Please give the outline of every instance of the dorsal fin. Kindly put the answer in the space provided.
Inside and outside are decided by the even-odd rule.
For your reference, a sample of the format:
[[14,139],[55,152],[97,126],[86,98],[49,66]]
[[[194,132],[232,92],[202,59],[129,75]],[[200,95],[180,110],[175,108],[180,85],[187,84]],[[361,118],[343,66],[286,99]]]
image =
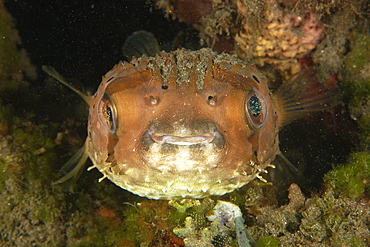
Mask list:
[[146,55],[150,57],[153,57],[160,52],[160,48],[157,40],[152,33],[149,32],[144,30],[140,30],[133,33],[126,39],[124,44],[122,48],[123,55],[127,61],[131,61],[132,57],[134,57],[138,58],[145,54]]
[[61,83],[69,88],[79,95],[89,106],[91,102],[91,96],[88,95],[82,92],[78,89],[69,83],[67,81],[63,76],[52,67],[50,66],[43,65],[42,68],[45,72],[57,80]]

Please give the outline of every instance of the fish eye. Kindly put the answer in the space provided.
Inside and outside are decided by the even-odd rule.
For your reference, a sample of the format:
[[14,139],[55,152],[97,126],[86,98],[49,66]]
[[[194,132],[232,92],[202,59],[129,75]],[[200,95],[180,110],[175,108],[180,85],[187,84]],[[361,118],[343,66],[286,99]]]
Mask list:
[[261,93],[257,90],[256,89],[249,92],[246,98],[245,107],[247,118],[249,123],[251,124],[253,128],[257,129],[261,128],[264,124],[266,119],[267,113],[267,106],[264,98]]
[[116,130],[116,111],[114,106],[111,102],[109,96],[105,94],[101,101],[100,101],[98,110],[98,114],[100,122],[110,131],[108,132],[114,133]]

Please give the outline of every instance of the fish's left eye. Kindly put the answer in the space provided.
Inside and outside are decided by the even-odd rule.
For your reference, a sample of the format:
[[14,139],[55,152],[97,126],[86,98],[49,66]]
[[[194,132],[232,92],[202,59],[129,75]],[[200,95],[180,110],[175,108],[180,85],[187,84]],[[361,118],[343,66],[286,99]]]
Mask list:
[[104,97],[102,99],[99,104],[98,113],[99,119],[102,124],[110,131],[108,132],[114,133],[116,130],[116,111],[114,106],[111,102],[108,95],[104,95]]
[[262,127],[266,119],[267,113],[267,106],[263,95],[256,89],[249,92],[246,98],[245,107],[247,118],[249,123],[250,123],[253,128],[258,129]]

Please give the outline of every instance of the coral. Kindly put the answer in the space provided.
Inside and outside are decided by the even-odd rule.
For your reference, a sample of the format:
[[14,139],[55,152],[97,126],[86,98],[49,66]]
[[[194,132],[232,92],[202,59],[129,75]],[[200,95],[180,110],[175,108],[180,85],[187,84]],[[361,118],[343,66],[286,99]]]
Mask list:
[[258,242],[258,246],[263,247],[276,247],[280,245],[280,244],[279,240],[275,237],[269,236],[264,236],[266,237],[262,237]]
[[[91,186],[91,180],[81,182],[85,189],[81,190],[76,194],[65,193],[62,186],[51,187],[51,182],[56,179],[57,171],[54,164],[58,164],[57,158],[56,143],[51,137],[55,137],[60,126],[54,123],[35,125],[33,121],[13,116],[14,109],[0,106],[0,115],[6,118],[8,128],[7,132],[0,135],[0,179],[1,184],[0,197],[0,222],[1,246],[29,246],[33,245],[42,246],[136,246],[142,243],[147,243],[151,246],[168,246],[176,241],[182,242],[169,230],[183,219],[182,214],[162,201],[149,201],[135,207],[123,206],[122,200],[115,195],[125,192],[110,183],[95,184]],[[64,138],[68,138],[67,131]],[[139,200],[135,196],[134,201]],[[70,196],[74,200],[69,200]]]
[[191,208],[195,206],[199,206],[200,205],[200,201],[198,200],[187,199],[183,199],[181,200],[173,200],[169,201],[169,205],[170,205],[178,210],[177,211],[181,213],[185,213],[187,209]]
[[320,73],[323,78],[328,78],[332,75],[340,73],[343,68],[343,65],[345,61],[345,55],[348,51],[348,46],[347,44],[349,40],[348,33],[357,25],[360,23],[352,20],[356,20],[356,11],[349,11],[355,8],[348,6],[348,9],[344,6],[334,13],[331,14],[329,19],[326,20],[325,25],[330,28],[325,29],[325,36],[323,40],[318,44],[315,50],[312,55],[312,59],[316,66],[317,66]]
[[[207,218],[215,207],[215,202],[211,199],[171,202],[176,208],[163,201],[145,200],[132,206],[120,203],[117,193],[125,193],[109,183],[91,184],[91,180],[83,181],[79,183],[87,183],[83,190],[72,196],[73,200],[68,200],[68,193],[63,193],[60,187],[53,188],[49,185],[56,173],[48,167],[55,162],[55,154],[47,156],[47,152],[54,153],[54,144],[43,133],[54,126],[36,126],[29,122],[9,116],[11,110],[3,110],[9,121],[8,135],[1,135],[1,165],[5,165],[4,187],[0,196],[1,201],[0,220],[5,223],[0,226],[2,237],[1,246],[27,246],[31,244],[42,245],[62,246],[66,244],[72,246],[137,246],[141,244],[148,246],[194,246],[198,244],[213,246],[237,246],[235,237],[226,225],[220,232],[220,218],[210,222]],[[294,245],[306,246],[315,244],[365,246],[365,242],[370,240],[369,224],[370,220],[368,200],[360,196],[355,201],[345,197],[335,197],[341,190],[341,186],[348,181],[338,176],[327,181],[328,192],[307,199],[301,192],[298,186],[292,185],[289,191],[289,203],[280,207],[275,206],[276,201],[270,199],[269,185],[262,186],[258,184],[245,191],[235,192],[229,196],[241,204],[245,219],[255,217],[254,223],[248,219],[249,230],[261,246]],[[368,168],[368,153],[361,153],[352,161],[361,160],[361,165]],[[31,154],[46,155],[44,159],[38,158],[37,165]],[[125,197],[127,201],[139,201],[138,197],[132,198]],[[361,174],[358,178],[365,184],[369,184]],[[345,176],[347,172],[343,170],[340,176]],[[27,164],[31,164],[28,168],[34,171],[27,171]],[[44,153],[39,151],[45,146]]]
[[45,171],[50,171],[50,166],[56,159],[51,140],[46,137],[42,134],[46,126],[37,127],[25,121],[8,114],[7,117],[9,128],[6,134],[0,135],[0,161],[2,173],[2,184],[0,196],[1,204],[0,215],[1,223],[0,230],[2,237],[0,241],[2,246],[20,246],[39,245],[43,244],[57,246],[64,241],[63,234],[65,227],[58,224],[59,220],[62,215],[62,210],[66,205],[63,194],[54,194],[49,188],[45,186],[52,177]]
[[203,246],[208,247],[213,246],[212,242],[214,237],[218,234],[217,223],[217,222],[212,223],[210,227],[200,227],[198,222],[191,217],[189,215],[185,220],[183,228],[179,227],[174,229],[174,233],[184,238],[185,247],[186,246]]
[[210,14],[212,11],[212,4],[210,0],[181,0],[177,1],[169,0],[156,0],[156,5],[160,8],[164,9],[167,15],[170,14],[174,17],[178,17],[181,21],[194,24],[199,23],[201,17]]
[[231,230],[236,232],[236,238],[239,246],[251,247],[251,245],[256,245],[255,241],[245,229],[245,221],[242,216],[242,212],[238,206],[232,203],[220,200],[218,200],[213,210],[212,215],[207,216],[208,220],[212,221],[212,227],[216,221],[218,229],[221,233],[227,232]]
[[243,216],[242,215],[242,214],[239,207],[229,202],[219,200],[215,206],[213,210],[212,215],[207,216],[208,220],[214,222],[217,218],[219,227],[221,228],[225,227],[235,229],[235,218]]
[[367,152],[361,152],[357,153],[353,153],[349,159],[349,162],[343,165],[337,166],[332,170],[325,175],[325,180],[328,187],[336,192],[336,193],[344,195],[351,198],[355,198],[360,196],[366,191],[366,186],[369,191],[370,179],[370,154]]
[[276,246],[278,240],[282,246],[316,246],[321,244],[323,246],[365,246],[370,238],[370,230],[368,226],[370,219],[369,201],[365,199],[358,201],[345,197],[336,198],[330,189],[321,195],[317,195],[311,198],[306,198],[302,193],[297,185],[292,184],[289,189],[289,203],[278,208],[271,206],[260,207],[254,214],[256,218],[255,224],[249,227],[249,230],[255,238],[259,239],[258,243],[271,241],[272,246]]
[[38,183],[28,183],[24,181],[18,181],[7,179],[4,191],[0,194],[1,204],[1,210],[0,219],[2,223],[0,227],[1,237],[0,246],[28,246],[32,245],[59,246],[65,241],[64,236],[66,225],[60,224],[61,208],[65,207],[62,194],[58,197],[52,194],[46,189],[42,189],[42,185]]
[[124,212],[125,217],[124,226],[124,232],[121,236],[122,239],[129,240],[136,244],[136,246],[143,244],[146,246],[173,246],[170,244],[178,243],[182,243],[182,240],[177,237],[172,233],[172,229],[182,221],[183,221],[186,215],[184,213],[169,205],[167,201],[160,201],[149,200],[132,205]]
[[270,0],[265,1],[253,0],[229,0],[225,1],[209,0],[196,1],[192,0],[153,0],[157,7],[165,10],[166,14],[192,25],[198,32],[202,42],[220,51],[231,53],[235,52],[244,59],[254,60],[260,66],[272,65],[283,78],[287,79],[293,74],[308,66],[318,65],[321,77],[326,79],[335,74],[340,72],[347,49],[348,35],[354,27],[366,24],[366,19],[369,7],[367,1],[362,0],[350,1],[334,1],[326,2],[306,0],[302,1]]
[[[232,203],[218,200],[216,206],[211,199],[207,198],[188,210],[188,215],[185,219],[183,227],[176,227],[173,231],[178,235],[184,238],[184,242],[185,246],[250,246],[250,244],[255,242],[245,230],[244,220],[241,216],[241,212],[238,206]],[[236,233],[236,239],[235,236],[235,231]]]
[[203,1],[195,0],[153,0],[158,8],[164,9],[167,16],[169,14],[183,22],[191,24],[198,30],[202,46],[205,43],[219,51],[230,52],[234,50],[234,36],[238,30],[238,17],[236,3],[234,0],[219,1],[217,0],[201,0]]
[[280,71],[285,71],[289,76],[301,70],[298,59],[307,55],[313,50],[322,38],[323,29],[315,13],[309,12],[299,15],[288,13],[280,8],[277,1],[270,0],[265,2],[265,5],[260,17],[260,22],[256,24],[250,21],[250,17],[254,14],[249,5],[250,1],[245,0],[241,0],[237,2],[239,12],[243,18],[243,29],[235,38],[243,57],[251,54],[258,65],[263,66],[265,63],[277,66]]
[[368,149],[370,145],[370,71],[370,36],[368,33],[361,30],[355,30],[350,37],[350,45],[351,49],[346,58],[344,70],[343,69],[341,75],[343,78],[343,88],[345,96],[349,98],[349,109],[351,117],[358,122],[361,130],[361,134],[360,136],[362,141],[361,145],[362,149]]
[[237,13],[235,1],[228,0],[224,1],[212,1],[212,12],[200,18],[200,25],[199,27],[201,40],[205,42],[212,47],[214,47],[220,51],[224,51],[229,52],[233,50],[234,41],[231,40],[234,35],[235,31],[236,33],[235,23],[237,23]]
[[240,208],[235,204],[226,201],[218,200],[216,204],[213,200],[207,198],[202,200],[191,200],[198,202],[193,204],[193,206],[187,210],[186,214],[187,216],[181,226],[178,226],[173,229],[173,232],[184,239],[185,246],[251,246],[255,246],[256,243],[245,229],[244,220]]
[[367,201],[357,202],[343,197],[335,198],[331,191],[328,191],[321,196],[306,200],[306,207],[302,214],[303,218],[301,221],[300,229],[302,233],[311,239],[321,242],[330,244],[334,246],[350,246],[351,243],[360,242],[358,246],[365,246],[366,241],[369,241],[370,233],[369,228],[367,227],[370,217],[370,213],[368,209],[369,205]]
[[[0,122],[7,124],[6,131],[0,133],[0,183],[0,222],[1,246],[103,246],[107,243],[118,246],[129,246],[125,244],[120,245],[125,229],[120,218],[105,205],[99,205],[96,198],[102,195],[102,191],[110,191],[114,193],[113,188],[108,189],[103,185],[95,187],[100,191],[91,194],[83,193],[73,195],[74,199],[70,202],[68,198],[69,193],[65,193],[62,187],[52,187],[51,182],[56,179],[57,173],[54,164],[59,164],[56,151],[57,141],[53,141],[61,125],[54,123],[34,125],[35,119],[26,119],[14,116],[15,110],[9,105],[5,107],[0,105]],[[118,207],[119,202],[105,193],[104,197],[107,204]],[[64,138],[68,138],[67,131]]]

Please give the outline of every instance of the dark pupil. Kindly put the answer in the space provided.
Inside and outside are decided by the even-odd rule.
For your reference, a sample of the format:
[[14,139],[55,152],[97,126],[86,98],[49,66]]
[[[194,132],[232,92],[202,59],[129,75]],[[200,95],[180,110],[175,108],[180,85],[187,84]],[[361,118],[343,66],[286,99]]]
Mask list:
[[252,96],[249,100],[248,108],[251,114],[255,117],[259,116],[262,110],[261,102],[260,101],[256,96]]
[[114,121],[113,120],[112,111],[110,107],[108,106],[106,106],[106,113],[105,111],[106,119],[110,122]]

